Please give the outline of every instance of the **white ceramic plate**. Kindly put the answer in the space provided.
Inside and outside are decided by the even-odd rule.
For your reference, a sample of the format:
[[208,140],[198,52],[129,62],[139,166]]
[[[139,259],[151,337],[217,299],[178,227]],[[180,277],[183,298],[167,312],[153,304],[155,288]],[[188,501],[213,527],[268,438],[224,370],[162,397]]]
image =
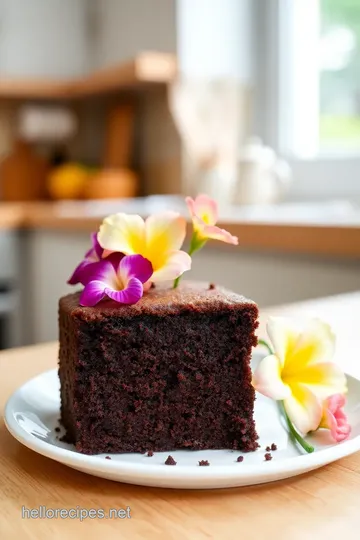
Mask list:
[[[278,480],[297,475],[317,468],[360,450],[360,381],[348,376],[349,391],[347,403],[347,412],[352,428],[351,437],[345,442],[338,444],[333,443],[327,430],[322,430],[308,439],[315,447],[315,453],[304,455],[290,440],[281,420],[275,402],[258,394],[255,409],[255,418],[261,446],[256,452],[244,454],[244,461],[239,464],[236,460],[241,452],[228,450],[184,451],[174,451],[163,453],[155,453],[153,457],[148,457],[144,454],[111,454],[111,460],[105,459],[105,454],[93,456],[84,455],[75,451],[73,446],[59,441],[59,434],[55,432],[59,415],[59,382],[56,370],[52,370],[36,377],[26,383],[14,393],[7,403],[5,411],[5,422],[11,434],[24,445],[41,454],[71,467],[89,474],[117,481],[141,485],[174,488],[207,489],[250,485]],[[265,447],[275,442],[279,450],[272,452],[273,460],[264,461]],[[177,462],[177,466],[168,466],[163,463],[170,453]],[[210,461],[210,466],[200,467],[197,462],[203,459]]]

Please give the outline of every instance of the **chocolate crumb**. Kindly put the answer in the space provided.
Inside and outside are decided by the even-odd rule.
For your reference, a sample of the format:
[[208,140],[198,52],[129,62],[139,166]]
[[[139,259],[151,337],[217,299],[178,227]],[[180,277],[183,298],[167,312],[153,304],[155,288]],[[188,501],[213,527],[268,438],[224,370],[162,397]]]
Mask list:
[[199,461],[199,466],[209,466],[210,464],[208,460],[203,460]]
[[67,433],[66,433],[60,437],[59,440],[61,442],[68,443],[68,444],[70,443],[71,445],[72,441],[69,437]]
[[155,289],[156,287],[155,283],[153,282],[152,282],[150,287],[151,289]]
[[55,432],[59,433],[60,431],[60,427],[55,427]]
[[105,456],[105,459],[111,460],[111,457],[109,456]]
[[272,455],[269,453],[265,453],[264,457],[265,459],[265,461],[269,461],[272,460]]
[[276,451],[277,449],[277,445],[274,443],[271,444],[271,449],[272,451]]
[[270,452],[271,451],[271,447],[269,446],[266,447],[266,452]]
[[154,454],[155,453],[151,450],[149,450],[147,454],[148,457],[152,457]]
[[177,463],[171,455],[169,455],[165,462],[166,465],[176,465]]
[[210,283],[209,286],[209,290],[214,290],[216,287],[217,286],[213,283]]
[[244,461],[244,457],[241,455],[239,456],[238,457],[236,461],[239,462],[243,462]]

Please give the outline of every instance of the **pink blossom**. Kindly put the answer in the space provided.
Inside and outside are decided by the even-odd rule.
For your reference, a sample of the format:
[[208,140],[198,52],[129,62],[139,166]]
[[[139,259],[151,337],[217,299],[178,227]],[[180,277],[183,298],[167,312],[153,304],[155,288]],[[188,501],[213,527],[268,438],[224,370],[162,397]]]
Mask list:
[[147,282],[152,275],[153,271],[150,261],[140,255],[133,255],[125,256],[119,253],[115,253],[91,266],[87,270],[86,283],[80,297],[80,306],[94,306],[104,298],[107,297],[121,304],[135,304],[143,295],[144,290],[143,284]]
[[347,417],[343,409],[346,401],[344,394],[334,394],[325,400],[323,407],[323,416],[319,427],[330,429],[331,435],[335,441],[340,442],[346,439],[350,435],[351,427],[348,422]]
[[102,258],[107,256],[109,253],[105,254],[103,249],[100,245],[97,238],[97,233],[93,232],[91,235],[91,240],[92,246],[86,253],[83,260],[75,269],[73,273],[70,277],[67,283],[73,285],[80,283],[86,286],[87,280],[87,274],[94,264],[98,263]]

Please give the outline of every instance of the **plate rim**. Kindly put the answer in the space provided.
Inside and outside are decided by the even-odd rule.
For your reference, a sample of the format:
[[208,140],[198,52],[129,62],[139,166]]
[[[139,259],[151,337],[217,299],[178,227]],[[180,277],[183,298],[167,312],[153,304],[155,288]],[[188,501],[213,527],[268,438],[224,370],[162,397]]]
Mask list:
[[[16,420],[13,413],[16,400],[26,386],[34,384],[35,380],[46,376],[57,375],[57,367],[45,371],[27,380],[14,391],[7,400],[4,410],[3,417],[5,425],[9,432],[15,439],[28,448],[44,456],[71,467],[78,465],[81,469],[90,472],[95,470],[104,473],[111,473],[111,471],[128,476],[144,477],[148,479],[171,479],[194,480],[201,479],[242,481],[261,477],[263,482],[274,480],[281,474],[284,479],[284,472],[290,476],[295,476],[338,460],[354,453],[360,450],[360,434],[353,438],[312,453],[289,457],[280,460],[266,461],[256,464],[249,464],[242,462],[238,469],[232,464],[214,465],[209,468],[195,465],[182,465],[178,467],[164,468],[164,464],[152,464],[127,461],[104,459],[103,455],[92,455],[84,454],[55,445],[40,439],[28,433]],[[346,377],[360,384],[360,379],[346,373]],[[169,454],[178,450],[168,450]]]

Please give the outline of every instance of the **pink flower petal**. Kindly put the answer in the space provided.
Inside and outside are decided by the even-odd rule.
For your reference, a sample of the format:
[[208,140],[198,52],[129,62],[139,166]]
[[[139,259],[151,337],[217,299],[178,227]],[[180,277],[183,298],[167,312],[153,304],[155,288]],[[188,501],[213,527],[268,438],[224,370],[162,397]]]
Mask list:
[[253,377],[252,384],[257,391],[266,396],[272,399],[278,400],[282,400],[290,396],[291,391],[288,385],[284,384],[281,378],[281,365],[279,359],[274,355],[269,355],[262,360],[255,371]]
[[99,260],[102,258],[103,254],[103,249],[100,245],[97,238],[98,234],[99,233],[95,232],[93,234],[92,232],[91,238],[93,246],[94,251]]
[[131,256],[126,256],[121,260],[118,272],[120,273],[120,277],[124,284],[132,277],[136,277],[140,282],[144,283],[149,280],[153,273],[152,266],[149,260],[140,255],[129,255]]
[[190,197],[186,197],[185,201],[188,207],[189,211],[190,214],[192,218],[196,216],[196,208],[195,201]]
[[92,281],[87,284],[81,294],[80,299],[80,305],[83,306],[91,307],[95,305],[103,299],[105,295],[104,288],[104,283],[101,281]]
[[191,266],[191,258],[186,252],[182,251],[175,251],[165,254],[166,258],[165,264],[157,270],[155,270],[151,279],[152,281],[157,283],[162,281],[173,280],[180,276],[186,271],[190,270]]
[[[97,233],[91,233],[91,239],[92,247],[85,253],[85,257],[83,261],[78,265],[69,279],[67,284],[74,285],[80,283],[84,285],[89,281],[88,276],[88,265],[92,264],[96,262],[100,261],[103,254],[103,250],[97,240]],[[86,267],[86,274],[84,271]]]
[[79,283],[83,284],[84,286],[84,270],[90,263],[85,259],[76,267],[73,273],[70,277],[67,282],[70,285],[75,285]]
[[347,417],[343,408],[345,405],[346,400],[344,394],[334,394],[324,401],[323,410],[323,414],[320,426],[329,429],[332,437],[335,441],[340,442],[348,438],[351,432],[351,427],[348,422]]
[[215,225],[218,219],[218,206],[216,201],[205,194],[201,194],[196,197],[194,202],[195,214],[208,225]]
[[104,287],[107,286],[115,287],[117,282],[116,265],[119,266],[122,256],[121,254],[114,254],[114,258],[111,260],[110,258],[104,259],[96,263],[89,264],[83,271],[83,280],[85,281],[85,285],[92,281],[100,281],[104,283]]
[[130,278],[125,289],[118,291],[109,288],[105,288],[105,294],[114,300],[120,303],[127,304],[134,304],[139,301],[143,294],[143,287],[142,283],[139,279],[135,278]]
[[216,240],[222,241],[229,244],[238,245],[238,238],[232,235],[227,231],[216,226],[204,225],[199,231],[203,237]]

